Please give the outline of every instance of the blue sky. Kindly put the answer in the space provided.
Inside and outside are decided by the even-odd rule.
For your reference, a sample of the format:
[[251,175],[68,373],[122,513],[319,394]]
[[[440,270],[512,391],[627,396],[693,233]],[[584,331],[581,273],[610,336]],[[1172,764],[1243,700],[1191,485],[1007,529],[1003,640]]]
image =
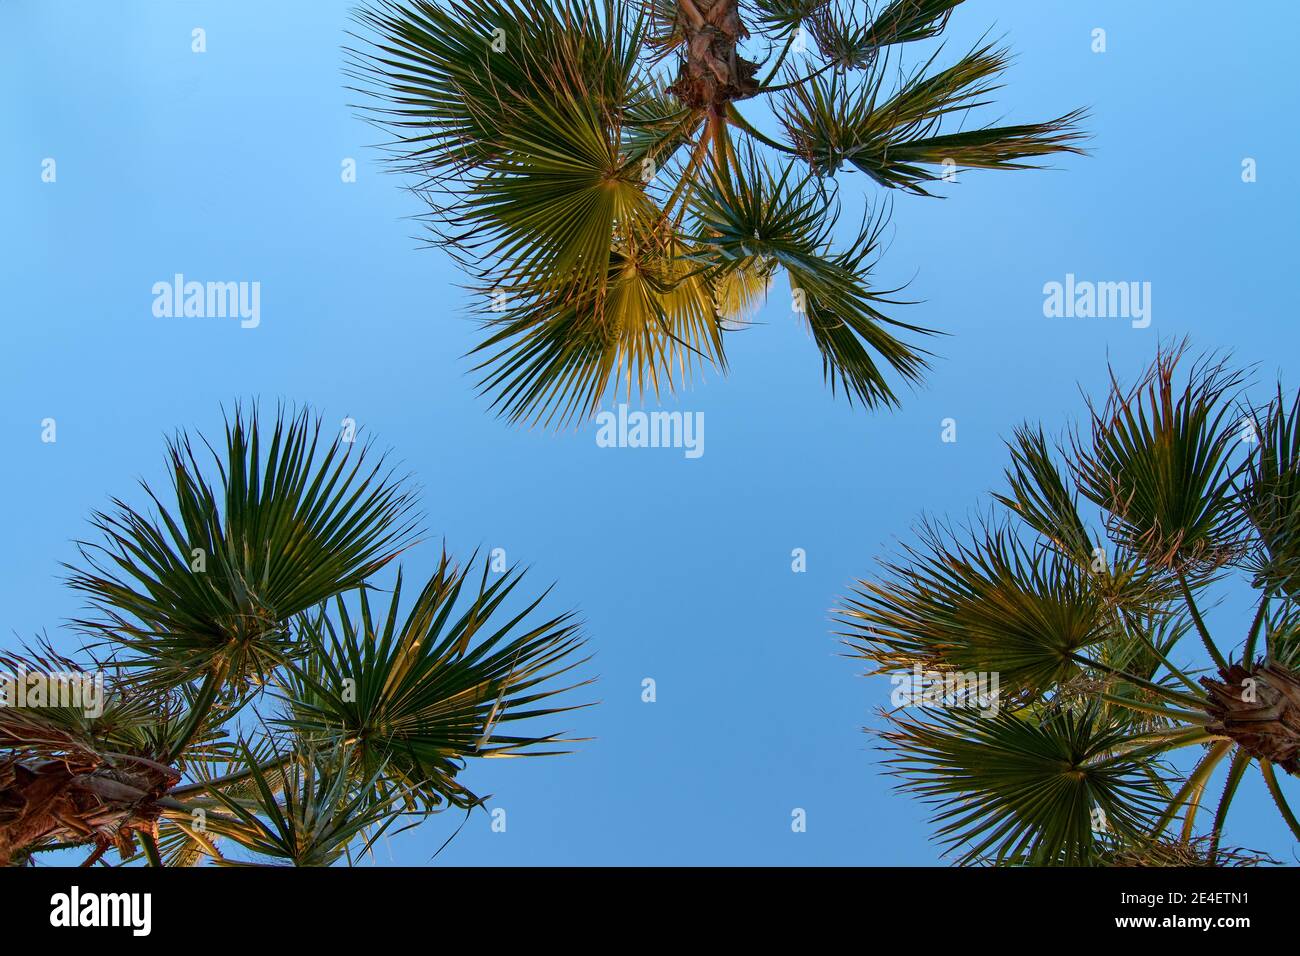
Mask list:
[[[139,502],[135,479],[161,480],[163,437],[179,426],[215,432],[233,399],[310,403],[329,423],[354,416],[418,476],[430,539],[406,560],[412,574],[431,571],[441,535],[456,554],[499,546],[587,621],[600,706],[572,715],[574,731],[597,738],[563,759],[474,763],[464,780],[508,812],[505,834],[477,815],[438,860],[458,864],[932,864],[940,861],[918,802],[893,794],[862,727],[889,698],[888,681],[863,679],[831,635],[828,609],[923,512],[963,517],[1001,484],[1005,434],[1027,417],[1056,433],[1105,382],[1107,360],[1135,375],[1162,339],[1188,334],[1199,349],[1231,349],[1266,381],[1287,371],[1299,337],[1294,314],[1296,191],[1286,165],[1300,150],[1300,93],[1289,71],[1300,8],[1276,3],[1266,18],[1227,16],[1221,3],[969,2],[956,12],[947,40],[955,53],[991,29],[1018,53],[997,111],[1014,123],[1090,106],[1091,155],[1039,173],[965,173],[936,200],[897,196],[882,283],[911,282],[908,321],[949,331],[927,383],[891,414],[851,408],[822,385],[820,359],[778,285],[754,328],[729,336],[730,375],[711,374],[665,406],[705,413],[706,454],[691,461],[675,450],[597,448],[592,426],[559,434],[509,427],[488,414],[462,356],[478,340],[453,263],[416,242],[418,202],[377,166],[377,133],[356,117],[340,71],[349,2],[6,2],[0,5],[0,247],[0,424],[6,516],[0,574],[6,643],[46,632],[62,641],[79,604],[58,577],[88,514],[118,494]],[[151,287],[175,275],[261,282],[261,324],[155,318]],[[1043,284],[1066,277],[1152,283],[1152,322],[1043,317]],[[1292,842],[1253,774],[1229,819],[1232,840],[1294,862]],[[424,863],[460,821],[446,816],[379,848],[377,862]],[[842,189],[876,196],[863,175],[851,173]],[[807,810],[807,833],[791,833],[791,809]],[[807,550],[807,573],[790,572],[794,547]],[[940,441],[941,420],[956,418],[958,441]],[[206,29],[207,53],[191,53],[193,27]],[[44,418],[57,419],[57,443],[40,442]],[[1242,183],[1243,158],[1257,160],[1258,182]],[[640,701],[644,677],[657,681],[657,703]],[[340,163],[356,159],[357,182],[341,182]],[[57,182],[41,182],[43,159],[57,160]],[[1090,51],[1096,27],[1106,29],[1107,52]],[[1231,598],[1218,615],[1235,622]]]

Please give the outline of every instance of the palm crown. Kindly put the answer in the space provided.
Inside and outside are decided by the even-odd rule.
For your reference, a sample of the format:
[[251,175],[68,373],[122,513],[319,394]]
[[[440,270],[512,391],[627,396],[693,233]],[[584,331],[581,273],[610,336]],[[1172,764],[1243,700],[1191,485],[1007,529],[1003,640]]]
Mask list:
[[[560,753],[565,739],[554,733],[524,736],[510,728],[573,708],[545,702],[568,689],[554,680],[575,667],[582,639],[572,614],[538,614],[544,595],[518,603],[521,571],[454,564],[445,553],[411,602],[399,570],[390,595],[376,600],[371,577],[414,541],[413,496],[368,446],[340,436],[323,447],[319,420],[281,414],[268,431],[255,413],[236,411],[209,465],[184,434],[168,448],[174,506],[145,486],[153,517],[114,500],[114,510],[94,516],[102,540],[82,543],[83,563],[71,568],[70,585],[87,596],[95,613],[78,623],[92,638],[86,659],[70,660],[47,648],[0,656],[9,680],[7,706],[0,707],[0,864],[27,863],[49,850],[86,846],[91,863],[113,853],[125,861],[144,853],[153,865],[274,863],[313,866],[354,859],[400,819],[408,827],[450,806],[469,811],[483,801],[458,780],[468,758]],[[103,697],[90,709],[51,696],[14,697],[18,679],[35,687],[85,683],[98,675]]]
[[[926,196],[929,185],[955,168],[1020,169],[1053,152],[1077,152],[1077,112],[1039,123],[954,129],[971,110],[990,103],[1009,53],[983,43],[943,67],[938,52],[910,71],[901,68],[905,44],[939,36],[960,0],[893,0],[880,8],[845,0],[546,0],[376,1],[358,15],[366,36],[353,54],[353,74],[370,99],[370,114],[395,137],[393,158],[429,204],[428,222],[480,291],[487,336],[475,350],[481,386],[508,419],[563,423],[590,413],[610,389],[669,391],[704,367],[725,367],[724,332],[743,325],[776,273],[784,272],[832,387],[867,405],[895,403],[893,378],[915,382],[925,370],[925,353],[898,336],[926,331],[884,314],[893,300],[870,279],[885,218],[883,206],[865,217],[848,242],[835,244],[838,176],[852,168],[881,186]],[[762,43],[769,54],[761,66],[744,54]]]
[[[1270,403],[1252,407],[1240,395],[1244,377],[1219,360],[1203,359],[1188,368],[1183,345],[1163,350],[1147,374],[1130,390],[1114,379],[1105,403],[1089,406],[1087,424],[1054,448],[1040,428],[1024,426],[1010,442],[1009,491],[994,496],[1001,510],[965,532],[927,521],[919,544],[885,563],[885,579],[863,582],[839,609],[849,647],[879,674],[916,669],[939,676],[983,671],[999,675],[1000,707],[980,711],[960,699],[916,717],[892,712],[882,739],[902,786],[935,806],[939,838],[967,864],[1213,864],[1256,859],[1219,845],[1238,784],[1253,766],[1262,777],[1282,818],[1300,840],[1300,828],[1277,774],[1300,775],[1300,395],[1287,402],[1280,387]],[[1252,616],[1224,632],[1211,628],[1204,612],[1214,592],[1236,577],[1256,590]],[[1210,792],[1211,775],[1227,762],[1217,801]],[[1200,749],[1190,769],[1173,758],[1184,748]],[[1100,522],[1088,522],[1080,499],[1100,513]]]

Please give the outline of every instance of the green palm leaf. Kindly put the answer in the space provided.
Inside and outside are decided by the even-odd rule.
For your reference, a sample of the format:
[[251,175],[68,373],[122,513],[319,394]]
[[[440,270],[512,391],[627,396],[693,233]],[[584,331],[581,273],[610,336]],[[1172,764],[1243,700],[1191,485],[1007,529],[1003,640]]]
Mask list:
[[828,79],[818,77],[787,90],[780,115],[791,142],[815,169],[832,175],[846,161],[870,176],[881,185],[928,196],[924,184],[941,179],[940,166],[998,169],[1033,168],[1025,160],[1062,152],[1079,153],[1077,124],[1084,114],[1077,111],[1048,122],[941,133],[942,125],[952,116],[989,104],[989,96],[999,88],[995,80],[1007,67],[1009,53],[986,45],[972,50],[950,67],[928,74],[938,54],[892,91],[894,69],[881,57],[864,77],[833,75]]
[[620,104],[639,89],[635,64],[645,27],[643,17],[629,14],[623,5],[595,0],[464,0],[396,2],[380,0],[358,10],[356,20],[367,31],[359,46],[349,50],[350,72],[375,119],[399,137],[391,157],[402,167],[425,179],[439,172],[492,169],[502,161],[502,138],[511,135],[506,125],[520,103],[544,102],[558,84],[611,105]]
[[236,411],[226,428],[224,456],[211,449],[212,467],[204,468],[189,437],[183,434],[168,445],[175,503],[170,509],[147,485],[143,487],[158,513],[155,519],[116,499],[114,513],[96,513],[93,524],[104,534],[104,544],[81,542],[85,569],[71,568],[70,586],[85,593],[105,617],[78,622],[111,638],[153,669],[186,680],[217,667],[229,676],[266,673],[293,651],[286,623],[296,614],[362,582],[399,553],[411,541],[411,498],[386,468],[382,457],[371,463],[368,450],[337,438],[320,454],[320,421],[312,423],[305,412],[293,417],[278,414],[267,443],[257,412]]
[[380,773],[384,785],[432,806],[473,807],[479,800],[456,779],[468,758],[564,753],[553,748],[567,742],[560,734],[520,735],[507,732],[515,723],[549,717],[582,705],[537,707],[540,702],[590,682],[558,687],[550,682],[585,661],[570,659],[583,642],[570,614],[535,621],[530,618],[546,595],[534,599],[520,612],[507,614],[501,608],[523,577],[512,569],[489,584],[486,562],[478,585],[466,587],[473,566],[456,570],[445,557],[404,618],[399,620],[400,577],[387,609],[374,615],[363,592],[357,621],[339,600],[334,617],[322,614],[303,620],[300,629],[311,652],[298,664],[284,693],[290,713],[281,724],[312,744],[356,748],[358,765],[365,773]]
[[1076,713],[1066,709],[1049,711],[1040,720],[1004,711],[989,719],[967,709],[936,711],[922,720],[892,716],[891,727],[882,734],[892,750],[886,763],[904,780],[900,786],[934,806],[940,842],[958,854],[958,862],[1042,865],[1087,865],[1113,842],[1143,843],[1167,793],[1159,776],[1151,773],[1150,756],[1132,751],[1133,735],[1124,725],[1108,722],[1095,705]]
[[1092,560],[1092,540],[1077,508],[1077,494],[1070,488],[1053,458],[1041,428],[1035,429],[1026,425],[1017,429],[1008,445],[1012,458],[1012,466],[1005,472],[1011,491],[1010,495],[995,494],[995,498],[1018,515],[1027,525],[1047,539],[1064,554],[1074,556],[1081,564]]
[[964,0],[891,0],[872,21],[869,33],[878,46],[929,39],[938,36],[944,28],[952,11]]
[[757,28],[765,32],[785,35],[796,29],[803,23],[809,20],[821,9],[827,6],[830,0],[753,0],[754,21]]
[[[885,563],[882,579],[860,584],[839,610],[842,638],[880,674],[918,667],[969,681],[972,672],[994,672],[1011,691],[996,720],[955,712],[914,720],[896,714],[884,737],[907,787],[940,806],[941,835],[969,861],[1008,864],[1227,865],[1268,861],[1254,853],[1218,849],[1230,805],[1252,762],[1257,765],[1284,821],[1299,839],[1300,826],[1273,768],[1295,773],[1300,616],[1294,600],[1292,538],[1299,440],[1293,424],[1300,401],[1287,402],[1280,387],[1269,406],[1238,420],[1233,399],[1244,377],[1213,358],[1203,358],[1181,375],[1182,344],[1163,350],[1136,387],[1124,389],[1113,375],[1103,406],[1090,405],[1086,438],[1075,433],[1067,445],[1050,450],[1040,428],[1022,426],[1009,444],[1008,492],[993,497],[1020,521],[987,520],[962,537],[928,523],[920,545]],[[1201,595],[1237,570],[1259,590],[1255,609],[1231,643],[1216,636],[1200,609]],[[1159,760],[1176,749],[1204,745],[1206,750],[1172,793]],[[1117,777],[1111,797],[1098,796],[1090,776],[1096,768],[1154,787],[1127,800]],[[1207,834],[1197,835],[1214,772],[1228,760],[1228,773]],[[1080,498],[1099,506],[1110,547],[1091,548],[1096,537],[1077,507]],[[1092,840],[1085,827],[1088,805],[1104,813],[1112,826]],[[1187,657],[1181,641],[1194,630],[1214,668]]]
[[[33,853],[84,847],[85,865],[144,857],[150,866],[280,864],[323,867],[364,852],[401,816],[414,825],[451,804],[469,810],[483,802],[457,779],[469,758],[557,754],[573,740],[557,732],[533,732],[532,723],[575,708],[550,702],[568,690],[556,680],[584,661],[572,659],[583,641],[573,614],[533,617],[545,594],[515,609],[521,574],[513,569],[490,581],[486,563],[477,586],[445,556],[405,617],[399,617],[401,574],[383,616],[371,616],[372,577],[412,541],[412,496],[347,430],[326,447],[316,419],[279,412],[272,428],[237,407],[227,424],[224,447],[201,464],[197,444],[182,434],[168,445],[174,504],[144,487],[154,509],[143,513],[117,500],[117,511],[94,518],[107,541],[81,545],[89,569],[72,569],[71,583],[103,616],[80,622],[96,640],[77,662],[44,646],[0,658],[0,865],[28,864]],[[684,282],[656,293],[682,311]],[[7,668],[30,693],[14,705]],[[707,299],[711,290],[699,284],[692,294]]]
[[1112,535],[1118,542],[1147,558],[1154,566],[1181,569],[1215,567],[1239,555],[1243,519],[1236,498],[1236,482],[1244,463],[1232,459],[1241,437],[1233,426],[1231,399],[1242,378],[1217,363],[1203,361],[1194,366],[1181,384],[1176,381],[1177,366],[1185,348],[1181,346],[1163,352],[1137,386],[1125,390],[1115,380],[1103,407],[1090,406],[1090,441],[1075,440],[1075,478],[1083,495],[1109,512]]
[[877,582],[861,581],[839,610],[838,623],[848,628],[842,635],[856,654],[874,663],[876,673],[909,668],[915,663],[962,671],[998,672],[1004,688],[1037,696],[1079,672],[1074,654],[1108,639],[1113,628],[1105,597],[1092,586],[1089,575],[1066,557],[1026,546],[1005,529],[986,530],[976,542],[967,545],[937,526],[927,526],[921,548],[905,547],[902,559],[884,563],[891,580]]
[[[366,837],[359,853],[364,854],[379,836],[400,817],[394,810],[398,795],[375,786],[382,772],[359,779],[345,748],[328,751],[306,746],[286,756],[283,786],[275,788],[259,769],[250,751],[243,758],[253,769],[253,791],[250,797],[236,798],[220,788],[209,788],[210,797],[224,811],[207,815],[205,830],[236,843],[258,857],[299,866],[329,866],[349,853],[357,837]],[[221,866],[236,866],[249,864],[223,856],[215,861]]]
[[880,361],[909,383],[918,380],[925,365],[923,354],[896,337],[890,329],[898,328],[921,334],[929,331],[888,318],[877,307],[895,302],[888,297],[894,290],[876,291],[866,283],[885,218],[867,219],[846,252],[833,252],[830,241],[837,219],[811,173],[797,177],[787,166],[778,177],[752,150],[726,174],[696,192],[691,206],[702,246],[694,258],[706,268],[709,280],[716,285],[737,271],[785,269],[792,288],[792,295],[823,357],[824,374],[834,389],[841,386],[849,397],[869,405],[897,403]]
[[510,419],[565,423],[591,413],[609,390],[623,386],[630,395],[649,389],[669,391],[697,365],[726,365],[712,285],[684,258],[669,254],[673,251],[645,245],[615,249],[608,258],[608,277],[603,287],[573,285],[524,298],[485,322],[492,333],[474,352],[486,354],[475,369],[481,372],[480,389],[495,396],[491,406]]

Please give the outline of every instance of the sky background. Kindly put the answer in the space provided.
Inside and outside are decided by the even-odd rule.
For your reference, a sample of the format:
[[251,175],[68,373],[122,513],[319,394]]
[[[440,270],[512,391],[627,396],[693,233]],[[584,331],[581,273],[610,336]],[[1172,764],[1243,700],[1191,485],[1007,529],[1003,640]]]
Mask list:
[[[430,539],[405,557],[408,574],[429,574],[442,536],[456,555],[497,546],[528,566],[536,589],[556,581],[551,608],[578,607],[588,626],[599,705],[558,724],[595,739],[562,759],[473,762],[463,782],[508,811],[505,834],[478,813],[437,860],[451,864],[933,864],[941,861],[919,802],[895,793],[863,728],[890,696],[887,680],[865,680],[831,635],[830,607],[924,512],[963,518],[1001,487],[1005,436],[1025,418],[1057,432],[1081,410],[1079,387],[1099,392],[1109,359],[1131,379],[1163,340],[1187,334],[1198,349],[1230,349],[1266,381],[1288,369],[1300,338],[1295,318],[1297,192],[1287,163],[1300,153],[1300,92],[1291,70],[1300,6],[1275,2],[1266,17],[1229,16],[1221,3],[967,2],[946,33],[952,55],[991,30],[1018,54],[992,118],[1039,120],[1087,105],[1092,154],[1037,173],[966,172],[937,199],[897,196],[881,283],[911,282],[907,321],[948,331],[928,382],[892,414],[853,409],[823,386],[819,354],[791,314],[783,279],[752,329],[728,336],[729,376],[712,373],[666,406],[705,413],[705,455],[688,461],[678,449],[598,449],[593,425],[558,434],[511,427],[488,414],[463,355],[479,339],[453,262],[416,241],[419,202],[378,166],[378,133],[358,119],[341,73],[349,2],[80,2],[1,0],[0,14],[0,435],[4,450],[0,598],[6,647],[46,632],[66,647],[79,602],[59,578],[90,513],[116,494],[141,505],[136,479],[162,482],[163,437],[179,426],[218,434],[222,407],[239,398],[309,404],[333,424],[351,415],[418,476]],[[151,287],[179,272],[193,279],[261,282],[261,327],[242,330],[234,320],[154,318]],[[1153,322],[1143,330],[1122,319],[1044,319],[1042,286],[1069,273],[1082,279],[1152,282]],[[1293,843],[1253,772],[1229,817],[1229,840],[1295,863]],[[424,864],[461,819],[447,814],[378,847],[376,863]],[[844,194],[878,195],[856,171],[842,179]],[[1242,631],[1232,595],[1215,617]],[[206,29],[207,53],[190,52],[193,27]],[[1242,158],[1257,160],[1258,182],[1242,183]],[[791,832],[791,809],[806,809],[807,833]],[[40,442],[44,418],[57,419],[57,443]],[[794,547],[807,550],[807,573],[791,573]],[[357,182],[341,182],[341,161],[356,158]],[[57,183],[40,181],[45,157],[57,160]],[[657,703],[641,702],[644,677],[657,681]],[[1090,51],[1096,27],[1107,30],[1107,52]],[[957,442],[940,441],[946,417],[957,420]]]

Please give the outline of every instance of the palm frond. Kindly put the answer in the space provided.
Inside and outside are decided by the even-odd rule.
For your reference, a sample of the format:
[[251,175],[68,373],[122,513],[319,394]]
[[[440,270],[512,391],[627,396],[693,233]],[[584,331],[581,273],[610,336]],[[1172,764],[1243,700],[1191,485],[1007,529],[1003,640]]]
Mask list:
[[[745,171],[728,139],[731,125],[781,159],[780,187],[795,197],[796,217],[828,203],[823,178],[851,162],[885,185],[923,194],[937,167],[1027,168],[1036,157],[1077,150],[1076,112],[1047,123],[953,131],[939,128],[946,118],[988,102],[1008,54],[984,45],[945,70],[932,70],[934,59],[900,81],[884,62],[899,45],[938,36],[961,0],[894,0],[880,7],[851,0],[755,0],[738,10],[705,4],[706,15],[668,0],[371,0],[361,11],[349,68],[369,119],[390,134],[389,158],[426,203],[433,236],[469,275],[480,301],[486,339],[474,350],[480,390],[507,421],[560,426],[592,415],[609,394],[673,391],[710,366],[726,371],[720,332],[740,326],[774,264],[786,269],[833,389],[870,407],[897,403],[888,372],[917,382],[926,368],[922,352],[900,341],[886,326],[925,331],[889,318],[879,309],[891,299],[867,283],[885,216],[869,217],[840,254],[823,247],[836,216],[818,216],[775,257],[729,254],[719,263],[686,213],[702,205],[733,206],[736,196],[715,195]],[[733,102],[784,95],[783,120],[794,148],[768,136],[736,110]],[[737,47],[752,29],[763,35],[773,57],[765,82]],[[825,63],[805,75],[789,56],[806,29]],[[660,65],[671,55],[678,61],[674,82]],[[746,211],[732,209],[720,218],[724,227]]]
[[964,0],[892,0],[872,20],[869,32],[872,39],[879,46],[923,40],[938,36],[946,26],[951,13]]
[[71,587],[86,594],[104,617],[77,622],[126,649],[134,660],[173,681],[185,681],[219,666],[231,681],[244,675],[266,675],[293,651],[287,624],[292,616],[364,581],[411,543],[411,497],[381,459],[371,463],[368,446],[357,447],[338,437],[319,456],[320,422],[311,423],[305,411],[295,416],[278,414],[267,444],[257,412],[237,409],[226,427],[224,455],[211,448],[212,466],[204,468],[189,437],[183,433],[167,445],[175,504],[169,508],[146,484],[143,489],[158,513],[154,518],[114,498],[115,511],[93,516],[105,543],[79,542],[85,568],[69,566]]
[[950,117],[989,104],[1008,62],[1009,52],[987,45],[973,49],[952,66],[928,74],[938,54],[889,93],[893,73],[883,57],[863,75],[816,77],[785,92],[780,119],[794,147],[820,173],[833,175],[846,161],[884,186],[929,196],[924,184],[943,178],[942,166],[999,169],[1034,168],[1027,160],[1062,152],[1078,153],[1080,110],[1043,123],[988,127],[944,133],[941,128]]
[[1073,474],[1082,494],[1108,512],[1112,537],[1156,566],[1177,569],[1214,568],[1241,555],[1243,519],[1234,488],[1245,462],[1233,459],[1240,436],[1233,426],[1231,399],[1242,378],[1216,361],[1204,360],[1195,365],[1180,385],[1175,377],[1184,346],[1163,350],[1138,385],[1126,390],[1114,378],[1106,401],[1100,408],[1090,403],[1089,435],[1073,439]]
[[828,0],[819,4],[804,18],[823,58],[842,70],[871,68],[881,49],[891,45],[933,38],[943,31],[953,10],[963,0],[894,0],[874,15],[870,6],[853,0]]
[[1013,439],[1007,443],[1012,457],[1012,463],[1005,473],[1011,495],[994,494],[995,499],[1017,514],[1025,523],[1055,545],[1061,552],[1086,563],[1092,560],[1092,540],[1077,508],[1077,496],[1068,485],[1053,457],[1041,428],[1022,425],[1015,430]]
[[611,0],[452,0],[446,2],[377,0],[357,11],[356,19],[365,32],[348,51],[350,69],[371,120],[395,136],[390,155],[397,166],[426,180],[441,174],[496,169],[504,158],[501,138],[510,136],[508,125],[521,103],[542,102],[559,85],[616,108],[639,88],[636,61],[645,27],[644,17]]
[[475,370],[481,373],[480,390],[493,398],[492,407],[509,420],[563,425],[592,413],[608,393],[625,389],[629,399],[636,393],[671,391],[678,380],[687,380],[697,365],[726,368],[721,325],[711,286],[686,259],[682,245],[626,244],[610,252],[607,279],[600,289],[578,283],[512,300],[500,314],[485,313],[485,327],[492,333],[471,354],[484,353]]
[[[239,799],[218,788],[210,788],[210,796],[224,811],[207,815],[206,830],[233,842],[262,859],[295,866],[329,866],[347,854],[358,836],[366,838],[362,853],[399,817],[396,806],[399,795],[376,786],[382,771],[358,779],[346,748],[329,749],[302,747],[287,758],[284,786],[277,795],[249,752],[243,758],[253,769],[254,790],[250,798]],[[264,865],[261,861],[238,861],[224,856],[216,861],[221,866]]]
[[[88,665],[58,653],[46,644],[36,649],[0,654],[0,747],[10,758],[28,760],[53,759],[76,765],[129,764],[140,759],[156,761],[166,754],[181,728],[185,701],[182,692],[145,686],[128,671],[110,661],[91,660]],[[30,696],[21,707],[14,698],[19,681],[44,687],[45,698],[38,703]],[[209,753],[213,741],[209,736],[195,741],[195,755]]]
[[[582,705],[535,706],[544,701],[590,682],[556,687],[552,681],[585,661],[570,658],[582,645],[578,625],[568,613],[538,621],[530,619],[546,594],[531,601],[521,612],[506,615],[501,607],[523,578],[513,569],[489,584],[486,561],[477,588],[468,581],[474,561],[464,571],[453,567],[446,555],[404,619],[399,619],[400,578],[387,609],[374,614],[364,592],[357,621],[338,600],[334,615],[315,615],[300,626],[311,652],[295,669],[285,692],[288,713],[281,724],[312,744],[357,748],[358,768],[368,774],[381,771],[380,781],[433,807],[449,804],[467,809],[479,801],[456,779],[469,758],[555,754],[566,741],[560,734],[518,735],[506,731],[517,722],[544,719]],[[461,600],[462,590],[471,592],[467,603]]]
[[837,611],[837,623],[849,629],[840,634],[854,653],[872,664],[874,674],[910,668],[915,664],[975,672],[996,672],[1012,696],[1025,693],[1036,698],[1080,671],[1071,655],[1108,639],[1113,626],[1104,596],[1093,587],[1089,573],[1062,555],[1028,547],[1004,529],[986,529],[978,540],[966,544],[938,525],[923,526],[921,547],[905,547],[901,558],[884,562],[886,581],[861,581]]
[[752,0],[752,8],[754,12],[752,19],[755,26],[759,31],[785,36],[796,30],[804,23],[810,20],[820,10],[827,6],[833,0]]
[[1113,842],[1143,844],[1166,796],[1160,777],[1151,773],[1151,758],[1126,749],[1134,735],[1123,725],[1106,720],[1096,705],[1079,711],[1051,709],[1040,719],[1003,710],[991,718],[967,709],[940,710],[921,720],[893,716],[882,736],[890,755],[885,762],[903,779],[900,787],[934,806],[938,838],[964,864],[1087,865],[1098,861],[1098,856]]
[[702,246],[696,257],[716,285],[738,270],[783,268],[789,277],[794,303],[799,307],[823,359],[824,376],[834,389],[843,388],[847,396],[869,406],[894,404],[897,400],[878,359],[907,382],[917,382],[926,364],[922,354],[892,334],[890,326],[925,335],[927,330],[886,317],[877,306],[896,302],[889,297],[895,290],[876,291],[868,283],[885,223],[884,214],[867,218],[846,252],[834,252],[830,245],[838,213],[816,187],[812,173],[799,177],[789,165],[778,176],[751,150],[724,176],[717,176],[693,196],[692,211]]

